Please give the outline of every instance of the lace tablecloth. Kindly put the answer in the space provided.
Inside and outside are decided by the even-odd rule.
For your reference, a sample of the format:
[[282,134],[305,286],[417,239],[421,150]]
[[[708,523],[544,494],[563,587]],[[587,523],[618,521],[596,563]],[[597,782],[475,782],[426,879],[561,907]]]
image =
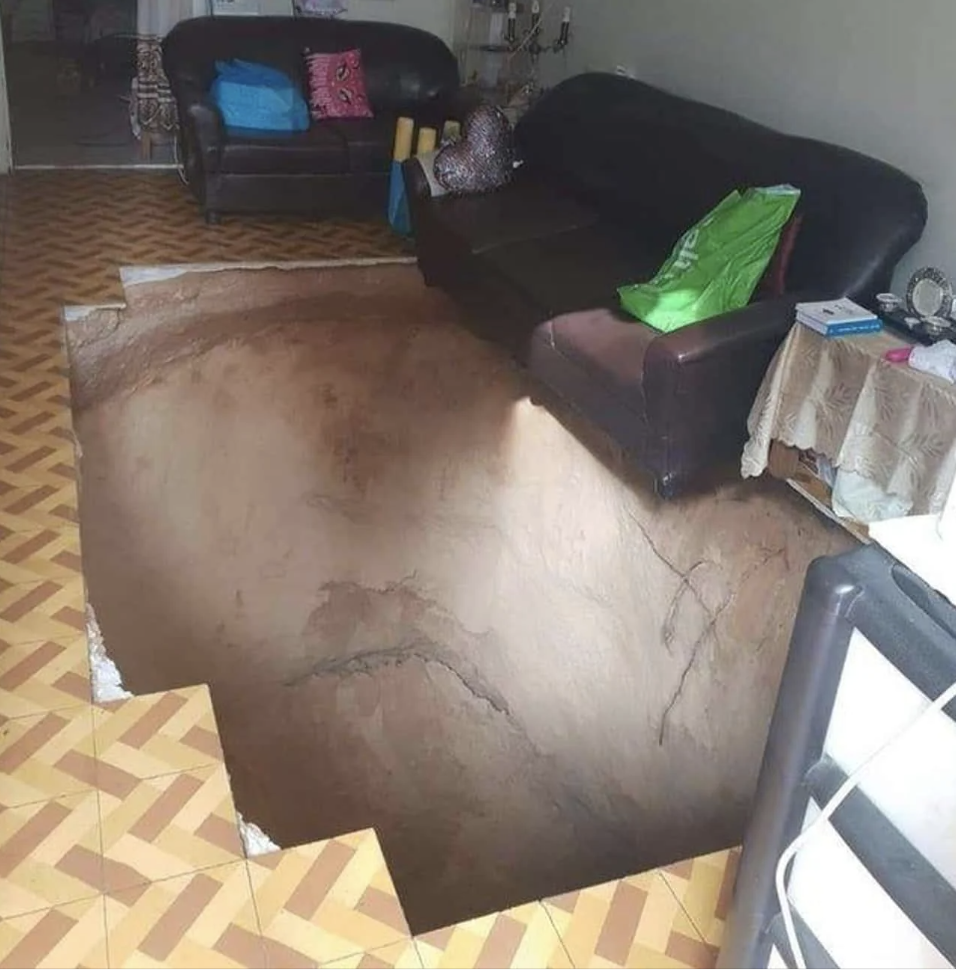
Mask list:
[[956,386],[902,364],[891,364],[882,359],[887,349],[904,345],[903,341],[887,332],[831,339],[826,339],[806,327],[795,325],[771,364],[750,415],[748,427],[751,436],[742,456],[742,475],[758,476],[765,470],[772,440],[827,456],[837,467],[864,476],[887,492],[913,502],[912,514],[940,512],[956,473]]

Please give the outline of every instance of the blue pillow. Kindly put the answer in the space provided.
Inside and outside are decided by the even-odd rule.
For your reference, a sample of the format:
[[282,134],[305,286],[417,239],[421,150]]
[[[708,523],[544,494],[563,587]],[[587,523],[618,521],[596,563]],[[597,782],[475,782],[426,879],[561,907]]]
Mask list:
[[221,113],[226,127],[290,133],[307,130],[310,124],[309,108],[301,91],[291,78],[281,71],[266,65],[240,60],[216,62],[217,76],[211,87],[211,96]]

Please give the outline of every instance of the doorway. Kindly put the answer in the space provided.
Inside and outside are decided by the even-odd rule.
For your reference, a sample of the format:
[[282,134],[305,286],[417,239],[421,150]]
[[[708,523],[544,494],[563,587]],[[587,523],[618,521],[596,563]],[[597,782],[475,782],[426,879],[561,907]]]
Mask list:
[[12,159],[14,168],[166,166],[174,163],[171,143],[151,144],[147,155],[131,124],[132,83],[137,71],[137,0],[0,0],[7,98],[12,142]]

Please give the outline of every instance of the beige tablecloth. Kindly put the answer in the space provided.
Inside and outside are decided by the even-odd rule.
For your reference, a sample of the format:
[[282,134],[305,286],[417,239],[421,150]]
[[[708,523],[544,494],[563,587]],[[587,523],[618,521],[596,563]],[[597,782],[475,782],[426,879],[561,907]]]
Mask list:
[[905,344],[887,332],[827,340],[806,327],[795,325],[770,366],[749,418],[750,437],[742,456],[742,475],[759,476],[766,468],[771,441],[775,439],[791,446],[823,454],[841,469],[858,473],[879,485],[883,490],[913,502],[912,515],[940,511],[956,474],[956,387],[946,381],[882,359],[885,350]]

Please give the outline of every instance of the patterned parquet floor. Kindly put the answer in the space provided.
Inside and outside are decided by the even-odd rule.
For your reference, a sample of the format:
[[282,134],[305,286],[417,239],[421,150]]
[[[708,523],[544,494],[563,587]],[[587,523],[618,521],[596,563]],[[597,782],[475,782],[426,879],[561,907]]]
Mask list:
[[59,172],[0,177],[0,967],[702,967],[714,965],[736,865],[736,853],[721,853],[487,916],[416,937],[411,937],[375,834],[372,830],[246,859],[209,693],[202,685],[102,706],[91,704],[69,384],[58,313],[64,304],[96,304],[120,301],[119,266],[244,261],[275,261],[405,255],[408,248],[383,225],[332,220],[320,223],[243,218],[208,228],[174,175]]

